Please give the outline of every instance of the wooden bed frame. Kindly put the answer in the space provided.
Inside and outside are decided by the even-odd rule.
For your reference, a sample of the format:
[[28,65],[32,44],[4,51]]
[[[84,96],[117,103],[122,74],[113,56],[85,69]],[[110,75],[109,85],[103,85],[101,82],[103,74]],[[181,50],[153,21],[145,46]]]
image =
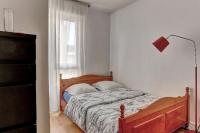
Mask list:
[[[189,89],[190,88],[186,87],[186,92],[184,96],[172,97],[165,97],[158,100],[146,108],[142,109],[138,112],[132,115],[128,116],[124,116],[125,108],[126,107],[122,104],[120,107],[121,115],[119,118],[119,133],[171,133],[175,131],[181,127],[187,128],[188,127],[189,115]],[[112,72],[110,76],[88,75],[86,75],[74,78],[68,79],[62,79],[62,75],[60,75],[60,83],[61,107],[60,107],[62,112],[63,110],[67,103],[62,98],[64,90],[70,86],[74,84],[83,83],[93,84],[99,81],[104,81],[106,80],[113,81]]]

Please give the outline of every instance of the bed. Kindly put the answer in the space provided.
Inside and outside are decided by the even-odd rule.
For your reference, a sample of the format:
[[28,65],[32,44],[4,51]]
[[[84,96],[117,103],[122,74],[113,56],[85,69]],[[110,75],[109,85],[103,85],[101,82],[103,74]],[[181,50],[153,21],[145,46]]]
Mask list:
[[[66,101],[63,98],[63,96],[65,89],[75,84],[84,83],[92,84],[101,81],[113,81],[112,73],[108,76],[92,75],[86,75],[74,78],[68,79],[63,79],[61,74],[60,79],[61,111],[62,111],[71,118],[73,122],[77,125],[85,132],[92,133],[92,132],[107,133],[111,133],[110,130],[120,133],[150,133],[148,132],[156,133],[170,133],[176,131],[179,127],[188,127],[189,101],[189,90],[188,86],[185,91],[186,91],[184,96],[172,97],[157,98],[147,93],[143,94],[143,93],[139,91],[127,90],[101,93],[97,92],[90,94],[84,94],[76,98],[71,99],[67,105]],[[99,102],[101,101],[96,99],[104,97],[103,101],[105,103]],[[133,106],[133,103],[139,103],[137,107]],[[89,102],[90,100],[95,102]]]

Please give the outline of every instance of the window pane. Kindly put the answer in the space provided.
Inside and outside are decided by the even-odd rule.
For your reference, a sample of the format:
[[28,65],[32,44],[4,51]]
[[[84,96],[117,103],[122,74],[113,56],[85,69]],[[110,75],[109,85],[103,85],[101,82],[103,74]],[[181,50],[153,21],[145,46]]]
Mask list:
[[68,38],[70,39],[67,40],[67,44],[70,45],[75,45],[76,43],[76,30],[75,26],[76,28],[75,22],[65,21],[64,22],[65,27],[70,29],[69,32],[70,30],[69,34]]

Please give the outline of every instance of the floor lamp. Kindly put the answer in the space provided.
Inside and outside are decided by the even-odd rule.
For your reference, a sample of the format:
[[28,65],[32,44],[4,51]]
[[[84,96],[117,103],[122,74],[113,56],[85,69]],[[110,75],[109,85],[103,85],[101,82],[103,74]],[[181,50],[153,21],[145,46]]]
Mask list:
[[169,45],[169,43],[168,39],[172,37],[174,37],[186,40],[192,42],[192,43],[194,47],[194,53],[195,69],[195,131],[186,131],[189,133],[198,133],[197,118],[198,117],[197,112],[198,108],[197,110],[197,97],[198,99],[197,92],[197,59],[196,48],[196,44],[194,40],[180,36],[176,35],[169,35],[167,38],[163,37],[161,37],[157,40],[154,43],[153,41],[153,45],[161,52]]

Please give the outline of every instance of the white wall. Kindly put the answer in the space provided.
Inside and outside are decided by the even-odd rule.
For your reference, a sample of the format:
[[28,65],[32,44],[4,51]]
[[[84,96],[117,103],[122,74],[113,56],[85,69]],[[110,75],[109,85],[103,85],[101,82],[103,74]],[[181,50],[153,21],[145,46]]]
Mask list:
[[109,71],[109,65],[110,41],[110,15],[107,13],[97,10],[90,8],[89,9],[87,24],[87,35],[86,54],[86,73],[89,74],[107,74]]
[[[198,0],[138,0],[138,1],[116,12],[111,15],[111,47],[110,58],[111,62],[110,68],[114,73],[114,78],[119,81],[134,89],[141,89],[159,96],[172,96],[183,95],[185,90],[183,89],[187,86],[194,87],[194,53],[192,44],[184,40],[173,38],[169,39],[171,44],[161,55],[152,45],[152,42],[162,35],[167,36],[170,34],[176,34],[194,39],[198,45],[198,61],[200,64],[200,1]],[[194,121],[194,111],[192,106],[191,109],[191,121]],[[193,104],[193,99],[191,101]]]
[[48,44],[47,39],[48,41],[48,0],[0,0],[0,30],[3,30],[3,8],[12,8],[14,11],[14,31],[17,32],[21,32],[25,33],[36,34],[37,36],[37,45],[36,43],[37,55],[36,59],[37,67],[37,120],[37,129],[38,133],[49,133],[49,111],[48,94],[49,96],[48,89],[48,60],[47,56]]

